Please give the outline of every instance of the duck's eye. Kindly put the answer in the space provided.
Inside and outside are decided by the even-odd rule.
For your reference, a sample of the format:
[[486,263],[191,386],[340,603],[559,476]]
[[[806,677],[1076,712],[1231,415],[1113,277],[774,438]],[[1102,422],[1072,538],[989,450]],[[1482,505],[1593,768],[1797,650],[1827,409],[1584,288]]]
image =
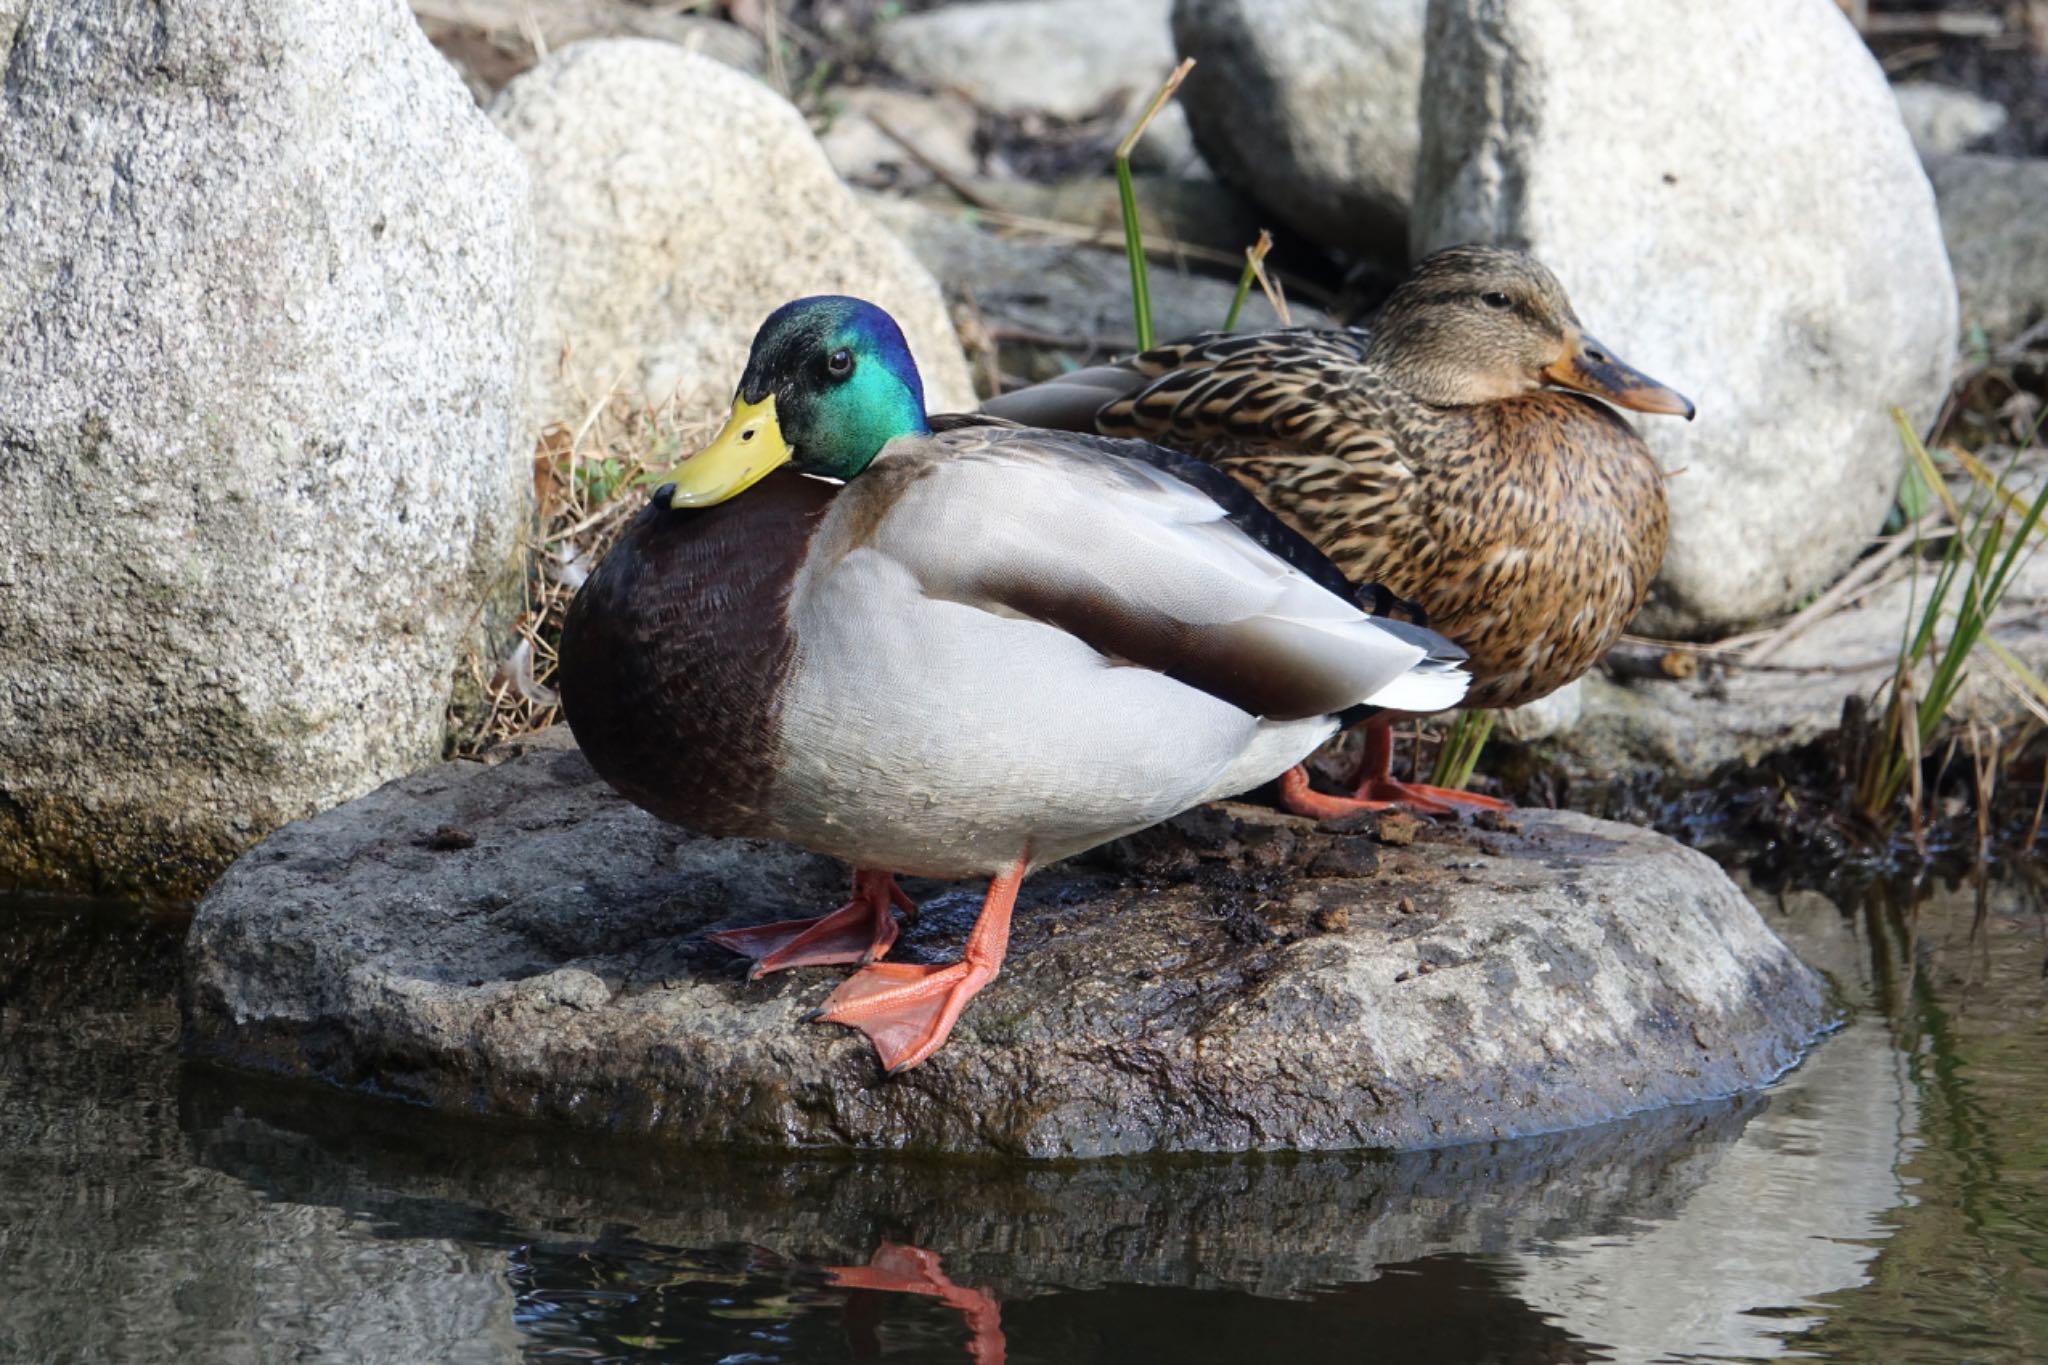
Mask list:
[[826,366],[828,373],[837,378],[842,378],[850,374],[853,367],[853,357],[849,349],[841,348],[828,355]]
[[1489,307],[1499,310],[1504,310],[1510,308],[1512,301],[1506,293],[1497,291],[1489,291],[1481,294],[1481,301]]

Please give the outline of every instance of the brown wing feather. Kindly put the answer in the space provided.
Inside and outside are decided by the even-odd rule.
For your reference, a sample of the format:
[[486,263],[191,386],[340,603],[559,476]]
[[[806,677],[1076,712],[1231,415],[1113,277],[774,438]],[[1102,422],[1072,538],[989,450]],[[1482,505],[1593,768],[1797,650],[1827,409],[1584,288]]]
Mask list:
[[1548,390],[1471,408],[1434,408],[1413,399],[1366,360],[1367,334],[1354,330],[1292,329],[1244,336],[1199,337],[1150,351],[1127,363],[1152,382],[1101,409],[1097,425],[1110,434],[1141,436],[1194,453],[1228,471],[1357,581],[1372,581],[1421,604],[1432,626],[1468,648],[1477,680],[1467,704],[1502,706],[1535,699],[1581,674],[1608,648],[1640,606],[1663,555],[1668,528],[1662,477],[1631,427],[1604,404]]

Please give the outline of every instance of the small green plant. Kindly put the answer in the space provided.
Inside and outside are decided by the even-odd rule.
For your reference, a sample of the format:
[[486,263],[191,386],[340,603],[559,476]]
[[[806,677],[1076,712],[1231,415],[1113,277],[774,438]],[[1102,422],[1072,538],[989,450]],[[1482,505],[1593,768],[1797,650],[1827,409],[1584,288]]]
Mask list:
[[628,480],[629,472],[624,462],[614,456],[606,456],[578,463],[574,466],[573,475],[580,494],[587,504],[594,506],[609,502],[622,483]]
[[1131,154],[1145,131],[1177,91],[1195,63],[1191,58],[1182,61],[1159,88],[1141,116],[1115,149],[1114,160],[1132,289],[1137,348],[1142,351],[1151,349],[1154,343],[1148,276],[1138,208],[1130,166]]
[[1462,790],[1467,787],[1493,728],[1496,713],[1489,709],[1468,709],[1460,712],[1448,731],[1438,752],[1430,784],[1452,790]]
[[1920,587],[1922,519],[1915,517],[1914,589],[1893,671],[1879,690],[1883,710],[1856,763],[1855,808],[1872,825],[1884,829],[1895,818],[1899,796],[1905,790],[1917,842],[1923,837],[1925,801],[1921,760],[1936,740],[1963,685],[1974,653],[1980,645],[2039,696],[2043,683],[1986,633],[1991,619],[2031,550],[2048,502],[2048,481],[2028,503],[2006,484],[2012,465],[1996,473],[1965,451],[1945,452],[1972,480],[1969,493],[1960,505],[1949,491],[1936,462],[1900,409],[1891,414],[1909,456],[1909,476],[1901,491],[1906,511],[1939,507],[1951,526],[1922,597]]
[[1246,263],[1241,273],[1229,308],[1221,330],[1227,333],[1234,331],[1242,308],[1255,281],[1265,284],[1270,293],[1272,287],[1264,272],[1263,263],[1273,244],[1271,233],[1262,229],[1255,244],[1245,250]]

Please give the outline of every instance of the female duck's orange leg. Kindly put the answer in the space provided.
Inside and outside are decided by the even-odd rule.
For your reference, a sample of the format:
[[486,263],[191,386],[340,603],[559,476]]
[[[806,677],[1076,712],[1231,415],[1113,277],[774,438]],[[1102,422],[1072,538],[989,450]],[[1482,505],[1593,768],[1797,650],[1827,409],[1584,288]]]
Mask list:
[[857,1027],[871,1038],[884,1069],[893,1074],[918,1065],[935,1053],[947,1038],[968,1001],[996,976],[1006,951],[1012,909],[1028,860],[1028,853],[992,881],[960,962],[944,965],[878,963],[859,970],[832,993],[811,1019]]
[[1454,815],[1463,810],[1512,810],[1512,803],[1483,795],[1398,780],[1391,776],[1392,740],[1391,721],[1373,719],[1366,726],[1366,752],[1356,792],[1351,798],[1329,796],[1311,791],[1305,769],[1298,765],[1280,778],[1282,802],[1292,812],[1320,819],[1333,818],[1361,811],[1377,811],[1397,807],[1421,814]]
[[708,940],[756,960],[749,977],[754,980],[770,972],[795,967],[874,962],[885,954],[898,936],[892,905],[914,916],[915,906],[897,884],[891,872],[856,868],[852,898],[839,909],[821,918],[786,921],[709,933]]
[[883,1241],[865,1267],[827,1267],[829,1284],[843,1288],[933,1296],[962,1314],[969,1332],[968,1356],[980,1365],[1002,1365],[1006,1354],[1006,1342],[1000,1322],[1000,1306],[987,1292],[955,1284],[944,1272],[939,1257],[925,1248]]

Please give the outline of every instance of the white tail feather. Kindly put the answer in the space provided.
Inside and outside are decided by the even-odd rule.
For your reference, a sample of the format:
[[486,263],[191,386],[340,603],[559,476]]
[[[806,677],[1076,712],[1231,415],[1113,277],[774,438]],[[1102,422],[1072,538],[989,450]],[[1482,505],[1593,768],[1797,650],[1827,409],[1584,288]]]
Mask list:
[[1420,713],[1440,711],[1456,706],[1464,696],[1471,682],[1469,675],[1460,667],[1425,662],[1416,669],[1400,676],[1364,700],[1368,704],[1386,709]]

